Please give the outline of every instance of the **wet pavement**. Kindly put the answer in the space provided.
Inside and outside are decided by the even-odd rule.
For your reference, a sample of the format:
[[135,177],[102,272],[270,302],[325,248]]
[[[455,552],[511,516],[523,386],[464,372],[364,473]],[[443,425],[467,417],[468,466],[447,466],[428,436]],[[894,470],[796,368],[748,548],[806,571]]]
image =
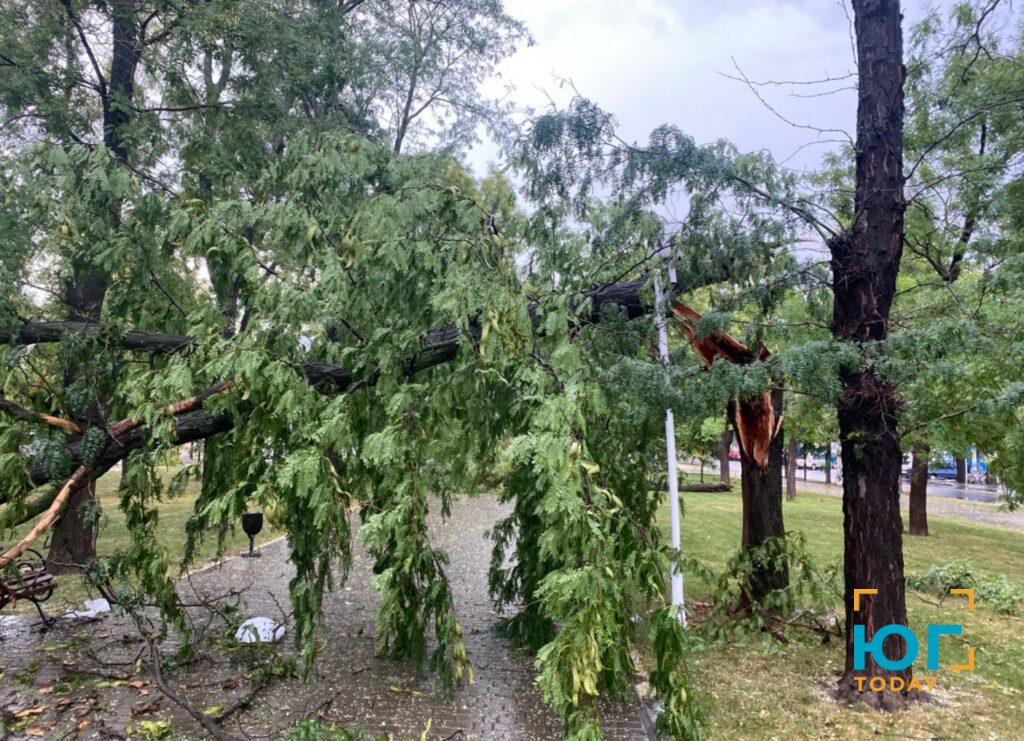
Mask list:
[[[446,692],[429,673],[377,656],[374,621],[378,597],[369,590],[371,560],[358,548],[348,583],[327,597],[325,613],[330,630],[328,642],[317,663],[316,676],[306,683],[297,678],[273,678],[248,707],[233,714],[223,727],[233,734],[274,739],[300,719],[309,718],[402,738],[417,738],[429,726],[428,739],[556,739],[563,735],[558,717],[541,700],[531,659],[493,632],[500,618],[486,594],[490,544],[484,535],[505,511],[491,496],[455,502],[448,522],[432,521],[432,541],[451,556],[448,572],[476,680]],[[157,692],[147,671],[131,673],[142,646],[122,618],[111,618],[101,623],[62,623],[42,637],[30,619],[6,617],[0,625],[0,703],[8,726],[21,723],[13,738],[39,728],[45,737],[117,738],[144,720],[170,719],[175,736],[203,737],[197,723]],[[190,588],[201,594],[218,594],[245,587],[243,616],[266,615],[280,620],[288,609],[287,584],[293,573],[283,540],[265,546],[259,559],[233,558],[190,577]],[[235,660],[207,660],[172,675],[172,683],[198,707],[217,713],[252,692],[252,679]],[[602,731],[607,739],[646,739],[637,704],[625,702],[602,707]],[[107,673],[108,678],[82,673],[82,669]]]

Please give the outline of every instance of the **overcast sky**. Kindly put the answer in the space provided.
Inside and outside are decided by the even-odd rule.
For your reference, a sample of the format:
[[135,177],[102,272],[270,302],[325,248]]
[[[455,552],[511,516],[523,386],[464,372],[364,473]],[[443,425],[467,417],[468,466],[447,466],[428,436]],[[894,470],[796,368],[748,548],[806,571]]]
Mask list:
[[[701,143],[727,138],[744,151],[767,149],[780,161],[799,169],[815,166],[828,143],[816,146],[815,141],[841,138],[845,135],[792,127],[770,112],[745,84],[722,75],[738,75],[735,63],[750,80],[810,80],[847,77],[855,68],[850,23],[843,5],[835,0],[594,0],[506,0],[506,10],[526,23],[536,42],[504,62],[489,91],[497,95],[506,84],[515,86],[511,98],[519,106],[545,107],[549,96],[564,105],[572,92],[559,84],[559,78],[571,79],[576,88],[618,118],[624,138],[644,140],[653,127],[672,122]],[[772,107],[794,123],[850,132],[854,130],[855,96],[849,77],[824,86],[758,87]],[[471,153],[470,160],[479,175],[498,157],[494,144],[485,143]],[[905,3],[905,29],[922,16],[925,4],[911,0]],[[801,97],[836,90],[834,95]]]

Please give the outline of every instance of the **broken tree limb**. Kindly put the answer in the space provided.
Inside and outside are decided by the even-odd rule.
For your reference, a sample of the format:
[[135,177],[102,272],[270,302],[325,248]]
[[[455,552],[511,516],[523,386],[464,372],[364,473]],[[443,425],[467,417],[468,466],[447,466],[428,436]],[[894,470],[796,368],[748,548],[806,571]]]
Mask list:
[[[741,451],[750,456],[762,471],[767,469],[771,443],[781,430],[782,419],[781,413],[777,414],[770,390],[766,390],[759,396],[738,400],[732,409],[732,417]],[[756,361],[763,362],[771,355],[762,343],[755,352],[725,332],[714,332],[702,337],[698,335],[697,326],[702,315],[677,300],[673,305],[673,313],[677,320],[676,326],[687,339],[697,354],[708,368],[718,356],[735,365],[750,365]]]
[[[122,459],[132,450],[143,445],[144,439],[140,436],[136,445],[131,448],[126,447],[122,438],[142,427],[145,422],[144,417],[122,419],[107,430],[109,437],[101,453],[87,464],[81,461],[72,475],[53,499],[48,508],[29,533],[16,545],[0,557],[0,569],[17,558],[37,539],[56,522],[71,493],[92,476],[107,470],[118,460]],[[212,396],[232,388],[235,383],[232,379],[217,384],[196,395],[167,405],[162,411],[166,414],[172,416],[193,412]]]
[[[30,323],[11,328],[0,328],[0,344],[30,345],[30,344],[59,342],[65,334],[79,334],[89,336],[99,335],[104,329],[102,325],[88,322],[66,321],[62,322],[52,322]],[[149,331],[129,330],[120,334],[117,339],[119,345],[127,349],[158,353],[172,353],[187,348],[194,340],[189,336]]]
[[704,493],[712,493],[727,492],[731,491],[731,484],[720,482],[714,483],[697,483],[680,485],[679,490],[683,492]]
[[[635,280],[605,285],[585,292],[581,321],[599,323],[609,310],[631,320],[651,312],[654,306],[645,291],[650,278],[646,275]],[[464,339],[463,329],[451,326],[432,330],[421,338],[421,351],[403,362],[405,373],[410,375],[454,360]],[[201,401],[192,408],[174,413],[174,428],[170,440],[176,445],[205,439],[229,430],[235,425],[231,413],[214,414],[202,408]],[[12,329],[0,329],[0,343],[56,342],[67,331],[101,332],[102,326],[88,323],[59,322],[40,324],[28,324]],[[343,393],[353,387],[357,379],[351,371],[339,365],[326,362],[308,361],[297,364],[298,368],[312,385],[325,392]],[[188,348],[193,339],[182,335],[132,330],[122,334],[124,348],[153,353],[176,352]],[[142,430],[121,430],[116,445],[109,445],[93,460],[97,471],[105,471],[132,452],[146,445],[147,437]],[[35,464],[30,471],[32,484],[41,486],[54,480],[41,464]],[[83,459],[79,443],[68,446],[68,455],[73,465],[80,465]],[[480,325],[472,322],[467,333],[471,341],[479,341]],[[378,373],[374,371],[363,377],[361,384],[370,385],[376,382]],[[541,307],[535,303],[528,308],[536,323]]]
[[56,427],[72,434],[79,434],[83,431],[77,424],[72,421],[51,415],[34,411],[20,406],[0,396],[0,410],[19,420]]
[[77,488],[87,480],[90,469],[82,464],[75,471],[62,487],[46,511],[29,532],[16,544],[0,556],[0,569],[4,568],[10,563],[18,558],[43,534],[53,525],[71,494]]

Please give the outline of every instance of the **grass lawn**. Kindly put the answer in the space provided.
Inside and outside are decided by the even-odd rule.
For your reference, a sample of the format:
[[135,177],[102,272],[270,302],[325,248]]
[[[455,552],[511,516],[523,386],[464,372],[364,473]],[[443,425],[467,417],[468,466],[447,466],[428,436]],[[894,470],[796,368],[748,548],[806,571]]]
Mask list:
[[[164,501],[158,506],[159,520],[157,535],[159,542],[168,552],[173,564],[180,561],[186,539],[185,526],[199,492],[199,481],[190,481],[185,491],[178,497]],[[102,476],[97,483],[97,493],[102,510],[101,529],[97,542],[98,555],[104,556],[125,548],[129,543],[123,515],[118,505],[119,499],[117,490],[120,477],[119,468]],[[48,614],[59,614],[69,609],[81,608],[84,599],[97,596],[89,592],[83,578],[72,575],[61,575],[57,590],[44,607]],[[226,556],[237,553],[248,548],[248,539],[238,523],[236,529],[227,536]],[[213,534],[199,547],[199,556],[193,568],[198,568],[216,558],[217,536]],[[32,604],[22,600],[17,606],[4,608],[3,614],[36,614]],[[257,545],[264,544],[280,535],[266,521],[263,530],[257,537]],[[32,528],[30,522],[16,529],[13,536],[3,533],[3,543],[14,543]],[[46,552],[42,539],[33,546],[45,556]],[[166,469],[165,480],[169,481],[177,469]]]
[[[980,602],[973,614],[955,597],[937,605],[934,596],[909,593],[908,610],[911,627],[923,637],[928,623],[964,623],[964,640],[943,638],[943,655],[966,660],[966,643],[976,648],[975,672],[924,671],[924,642],[915,671],[939,676],[939,686],[931,701],[891,714],[876,713],[863,706],[849,707],[834,702],[829,694],[841,672],[844,656],[841,640],[824,645],[813,635],[784,646],[767,637],[701,650],[694,657],[694,685],[705,701],[711,738],[858,738],[875,737],[928,738],[1020,738],[1024,731],[1024,616],[996,615]],[[929,566],[963,558],[986,576],[1004,575],[1017,586],[1024,586],[1024,537],[1019,532],[961,520],[930,517],[931,537],[904,537],[906,573],[917,574]],[[741,504],[738,492],[722,494],[684,493],[685,513],[682,523],[682,549],[719,572],[740,541]],[[842,558],[842,512],[839,498],[801,492],[795,501],[784,503],[786,530],[802,531],[815,561],[823,567]],[[707,600],[711,588],[691,573],[686,582],[686,600]],[[663,528],[668,529],[667,504],[662,511]]]

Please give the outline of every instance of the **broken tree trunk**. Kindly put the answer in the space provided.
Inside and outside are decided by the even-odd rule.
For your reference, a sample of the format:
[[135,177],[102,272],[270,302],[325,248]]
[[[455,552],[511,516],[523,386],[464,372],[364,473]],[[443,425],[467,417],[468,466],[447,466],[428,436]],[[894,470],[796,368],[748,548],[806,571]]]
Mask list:
[[[743,519],[742,526],[742,548],[755,548],[785,533],[782,510],[783,394],[782,389],[773,389],[755,397],[734,400],[729,404],[728,415],[736,435],[740,452]],[[701,315],[677,301],[673,308],[678,328],[708,367],[719,356],[730,362],[743,365],[766,360],[770,353],[762,345],[756,353],[725,333],[714,333],[702,338],[697,337],[696,325]],[[784,566],[763,564],[756,568],[746,587],[751,600],[759,601],[772,591],[788,585],[788,569]]]

